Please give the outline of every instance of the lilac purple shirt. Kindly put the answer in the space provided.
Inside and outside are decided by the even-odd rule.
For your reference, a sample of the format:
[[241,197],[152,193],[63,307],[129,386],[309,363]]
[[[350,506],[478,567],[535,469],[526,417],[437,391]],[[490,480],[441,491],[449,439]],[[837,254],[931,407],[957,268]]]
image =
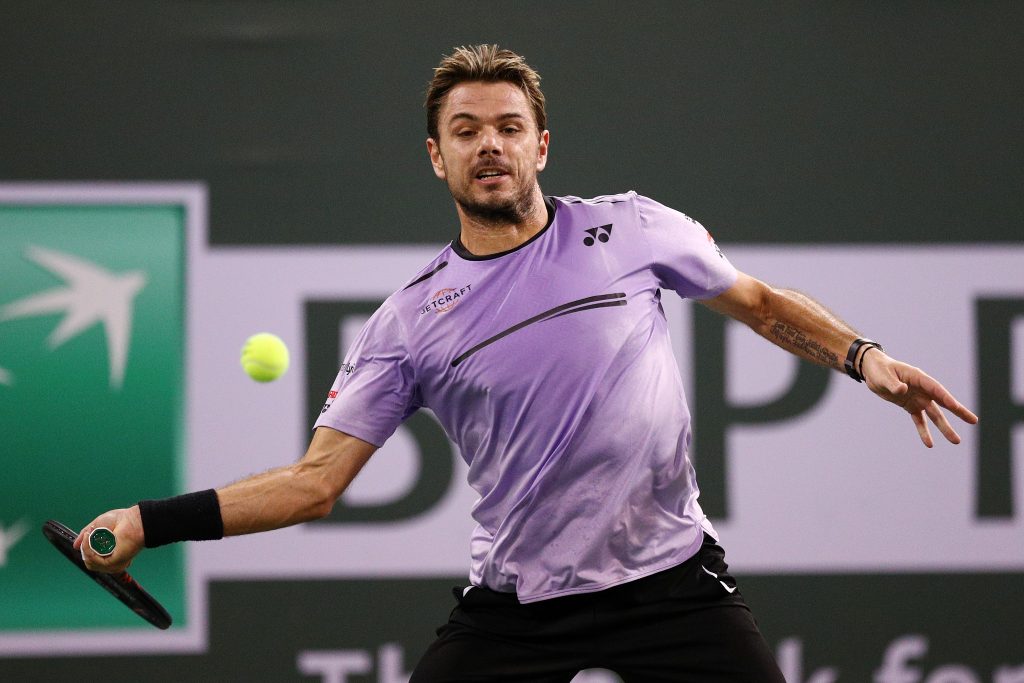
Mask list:
[[715,534],[697,502],[698,488],[687,450],[691,439],[689,414],[660,299],[665,288],[691,299],[711,298],[730,288],[738,275],[703,227],[685,215],[634,192],[591,199],[548,197],[548,227],[515,250],[484,257],[472,256],[457,241],[445,248],[411,283],[385,300],[354,341],[316,426],[326,426],[381,446],[405,418],[420,407],[432,410],[470,468],[467,480],[480,496],[471,512],[477,524],[471,539],[471,583],[516,594],[523,604],[568,594],[596,591],[671,567],[691,557],[701,545],[704,530]]

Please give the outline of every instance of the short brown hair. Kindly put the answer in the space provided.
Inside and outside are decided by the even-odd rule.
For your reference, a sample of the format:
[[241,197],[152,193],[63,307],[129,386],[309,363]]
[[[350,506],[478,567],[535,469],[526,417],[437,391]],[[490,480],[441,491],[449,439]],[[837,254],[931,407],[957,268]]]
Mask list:
[[434,70],[434,75],[427,89],[425,104],[428,136],[439,141],[438,128],[439,113],[445,97],[450,90],[460,83],[471,81],[496,82],[508,82],[522,89],[532,107],[539,132],[546,129],[545,97],[540,88],[540,75],[526,63],[523,57],[511,51],[492,44],[456,47],[452,54],[445,56]]

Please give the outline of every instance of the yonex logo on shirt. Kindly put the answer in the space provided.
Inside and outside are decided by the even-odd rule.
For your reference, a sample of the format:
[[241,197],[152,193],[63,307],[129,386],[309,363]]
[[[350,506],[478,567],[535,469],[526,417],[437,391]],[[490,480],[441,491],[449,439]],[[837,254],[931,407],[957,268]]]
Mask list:
[[468,284],[463,287],[457,289],[453,288],[445,288],[438,291],[431,295],[429,303],[421,308],[420,315],[433,311],[436,314],[446,313],[456,306],[461,298],[467,295],[471,292],[472,285]]
[[589,236],[584,238],[583,242],[587,247],[595,245],[595,239],[603,243],[608,243],[612,229],[612,223],[584,230]]

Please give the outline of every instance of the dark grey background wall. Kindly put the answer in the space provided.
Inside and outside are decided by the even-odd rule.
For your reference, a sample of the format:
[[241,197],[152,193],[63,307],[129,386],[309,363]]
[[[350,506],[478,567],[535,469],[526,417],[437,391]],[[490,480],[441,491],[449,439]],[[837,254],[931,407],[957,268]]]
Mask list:
[[1024,235],[1024,118],[1024,4],[1001,2],[840,3],[520,2],[515,3],[149,2],[6,2],[0,23],[0,176],[5,180],[82,179],[204,180],[211,190],[211,239],[216,243],[442,242],[456,233],[449,198],[426,164],[421,99],[434,63],[454,45],[493,41],[521,52],[541,71],[550,104],[553,161],[541,179],[545,192],[586,196],[634,188],[703,220],[722,242],[1016,241]]

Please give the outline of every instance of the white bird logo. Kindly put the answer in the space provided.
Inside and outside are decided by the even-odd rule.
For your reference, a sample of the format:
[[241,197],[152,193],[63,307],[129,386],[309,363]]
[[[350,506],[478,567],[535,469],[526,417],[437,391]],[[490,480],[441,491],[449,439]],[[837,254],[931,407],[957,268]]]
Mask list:
[[[116,274],[77,257],[40,247],[29,247],[27,254],[28,258],[65,280],[67,286],[48,290],[8,304],[0,309],[0,321],[24,317],[66,312],[65,317],[48,338],[49,348],[54,349],[99,321],[103,323],[108,347],[110,385],[118,389],[122,386],[130,342],[133,299],[145,285],[147,281],[145,273],[138,271]],[[0,382],[12,384],[10,373],[0,369]]]
[[1,522],[0,525],[0,567],[6,565],[7,559],[8,551],[25,536],[28,531],[28,526],[24,520],[20,520],[5,530]]

